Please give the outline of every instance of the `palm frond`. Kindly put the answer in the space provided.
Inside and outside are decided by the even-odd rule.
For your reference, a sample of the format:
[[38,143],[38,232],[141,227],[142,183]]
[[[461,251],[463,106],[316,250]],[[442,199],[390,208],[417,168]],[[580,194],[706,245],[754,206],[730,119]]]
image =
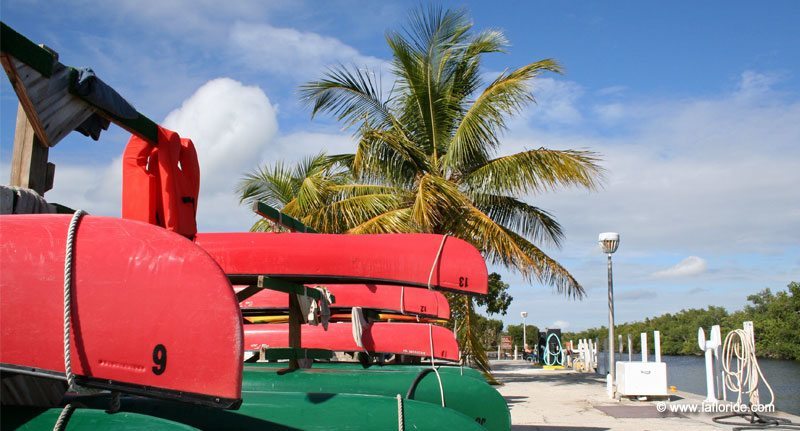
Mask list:
[[329,69],[322,80],[310,82],[301,86],[300,91],[302,100],[312,108],[312,117],[321,112],[330,113],[349,127],[368,119],[383,126],[398,124],[388,104],[381,93],[381,89],[371,71],[359,68],[340,65]]
[[473,189],[495,194],[515,194],[546,191],[565,186],[580,186],[592,190],[596,189],[603,180],[604,170],[599,164],[600,159],[598,154],[590,151],[568,150],[555,150],[540,148],[493,159],[477,167],[465,175],[462,183]]
[[422,232],[444,232],[446,226],[458,220],[458,216],[470,203],[455,184],[439,176],[428,174],[423,174],[415,188],[416,192],[411,210],[412,219]]
[[477,323],[471,296],[459,294],[447,294],[448,300],[457,315],[462,316],[463,322],[455,322],[456,325],[455,330],[461,351],[462,361],[475,364],[479,370],[483,372],[484,376],[490,384],[499,384],[494,378],[491,373],[491,369],[485,349],[480,339],[480,334],[476,331]]
[[458,101],[449,96],[452,92],[454,73],[458,70],[459,60],[462,54],[465,37],[472,25],[463,11],[442,11],[433,9],[426,13],[417,13],[412,19],[410,30],[404,34],[395,32],[387,35],[387,41],[393,53],[394,72],[398,77],[398,87],[401,91],[400,103],[406,107],[415,107],[414,117],[420,119],[418,133],[420,137],[424,136],[423,144],[433,160],[432,167],[437,168],[438,154],[444,151],[446,141],[449,139],[449,128],[459,111]]
[[549,212],[537,207],[528,204],[516,198],[509,196],[485,194],[481,193],[468,194],[476,207],[497,223],[535,243],[560,247],[564,234],[560,225]]
[[374,134],[368,131],[364,131],[364,135],[359,139],[357,148],[352,161],[352,174],[360,181],[373,183],[378,182],[389,184],[400,187],[408,187],[412,185],[421,165],[426,166],[420,159],[420,148],[389,130],[387,131],[378,131]]
[[397,209],[404,201],[403,196],[393,193],[384,193],[382,194],[365,194],[352,196],[337,200],[317,210],[311,214],[311,226],[322,232],[333,232],[337,233],[344,232],[365,222],[381,214]]
[[292,174],[292,168],[286,165],[282,162],[277,162],[271,167],[264,166],[257,168],[253,171],[248,173],[242,178],[237,186],[237,192],[240,197],[240,202],[250,204],[257,201],[262,201],[272,206],[281,207],[293,199],[296,193],[297,185],[294,177]]
[[329,155],[328,157],[330,165],[334,169],[341,169],[348,172],[352,172],[354,162],[355,154],[337,154],[333,155]]
[[338,184],[331,187],[331,191],[344,198],[354,196],[359,196],[373,194],[396,194],[405,193],[405,191],[392,186],[377,184],[348,183],[346,184]]
[[570,297],[581,298],[584,294],[583,288],[571,274],[557,262],[529,241],[505,227],[497,223],[473,205],[465,215],[465,222],[456,236],[471,242],[482,251],[489,262],[503,265],[508,268],[516,270],[528,280],[535,278],[544,284],[554,287],[558,293],[565,294]]
[[509,73],[503,73],[488,86],[484,90],[464,113],[455,129],[447,154],[443,162],[445,171],[466,171],[473,167],[485,163],[491,153],[499,144],[499,134],[506,129],[506,119],[509,115],[517,113],[534,99],[530,82],[543,71],[560,72],[560,67],[554,60],[546,59],[523,66]]
[[411,222],[411,209],[404,207],[382,213],[354,227],[350,228],[347,232],[349,234],[374,234],[397,233],[413,233],[417,232],[417,227]]
[[265,218],[260,218],[250,227],[249,231],[254,232],[268,232],[273,231],[275,227],[273,223],[269,220]]
[[[485,30],[471,38],[458,61],[453,74],[453,83],[450,96],[455,103],[461,105],[462,115],[466,111],[465,100],[476,91],[482,83],[480,71],[481,57],[484,54],[499,52],[503,52],[508,43],[502,32],[495,30]],[[454,130],[458,123],[454,122],[448,133],[452,136]]]
[[363,133],[363,139],[370,141],[374,144],[381,144],[391,149],[398,162],[411,164],[416,171],[429,171],[430,167],[425,153],[414,143],[410,141],[403,135],[396,132],[396,129],[384,130],[371,129]]

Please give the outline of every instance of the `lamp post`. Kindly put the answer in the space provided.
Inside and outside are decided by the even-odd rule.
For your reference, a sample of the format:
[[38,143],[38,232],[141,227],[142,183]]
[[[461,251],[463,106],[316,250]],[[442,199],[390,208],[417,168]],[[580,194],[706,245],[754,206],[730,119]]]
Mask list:
[[614,312],[613,289],[612,266],[612,255],[618,248],[620,237],[618,233],[612,232],[607,232],[599,234],[599,243],[604,253],[607,253],[608,279],[608,310],[609,314],[608,341],[608,361],[609,371],[608,384],[609,396],[613,398],[615,390],[615,364],[614,331]]
[[522,358],[525,359],[525,353],[527,349],[527,343],[526,345],[527,340],[526,335],[526,324],[525,320],[528,314],[526,311],[522,311],[520,314],[522,318],[523,340],[522,346],[523,346]]

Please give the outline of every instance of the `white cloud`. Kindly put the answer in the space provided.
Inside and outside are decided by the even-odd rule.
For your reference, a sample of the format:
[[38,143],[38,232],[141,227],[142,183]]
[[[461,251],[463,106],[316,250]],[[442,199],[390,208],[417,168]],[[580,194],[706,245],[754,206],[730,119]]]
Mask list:
[[768,74],[751,71],[746,71],[741,74],[737,89],[737,96],[744,99],[753,98],[760,98],[765,95],[773,92],[772,87],[781,80],[779,74]]
[[[588,299],[569,303],[546,287],[521,285],[509,313],[528,307],[525,298],[536,298],[543,322],[563,318],[565,311],[581,317],[570,320],[575,327],[599,326],[605,320],[605,257],[596,250],[597,233],[617,230],[623,237],[614,259],[614,280],[620,302],[617,313],[622,322],[713,303],[734,309],[746,303],[746,296],[768,286],[781,288],[798,273],[798,233],[800,229],[800,170],[796,169],[800,154],[800,98],[779,92],[773,76],[749,72],[731,92],[688,99],[613,99],[620,107],[619,130],[597,136],[592,110],[583,111],[587,116],[581,127],[564,130],[533,127],[541,123],[535,116],[528,125],[515,124],[504,140],[503,155],[527,148],[588,149],[602,153],[608,181],[596,192],[572,189],[524,197],[528,202],[552,212],[567,234],[562,250],[545,249],[568,269],[588,291]],[[652,277],[690,254],[714,263],[713,268],[691,277]],[[687,294],[659,295],[657,301],[635,300],[647,290],[659,293],[663,289]],[[692,291],[700,280],[705,291]]]
[[680,277],[698,275],[704,273],[707,269],[707,264],[705,260],[697,256],[689,256],[672,266],[660,271],[655,272],[653,276],[658,278],[671,277]]
[[657,297],[657,292],[651,289],[635,289],[619,292],[620,293],[615,292],[614,297],[615,301],[636,301],[646,299],[651,299]]
[[609,103],[603,104],[596,105],[593,109],[594,113],[598,116],[600,120],[609,123],[616,122],[625,118],[629,114],[625,109],[624,105],[620,103]]
[[567,330],[570,326],[570,322],[563,320],[556,320],[548,327],[551,328],[555,328],[563,330],[561,331]]
[[[167,128],[193,140],[196,148],[201,169],[201,185],[198,203],[198,228],[203,231],[216,230],[247,230],[255,218],[248,209],[240,205],[235,193],[235,187],[242,174],[263,161],[262,157],[274,146],[278,129],[275,108],[260,88],[245,85],[227,78],[220,78],[208,82],[202,86],[177,109],[171,112],[162,124]],[[98,166],[65,162],[57,163],[55,188],[46,195],[49,202],[58,202],[74,208],[81,208],[98,215],[120,216],[122,177],[121,157],[116,157],[110,164]]]
[[236,22],[231,29],[229,37],[232,46],[243,62],[254,69],[294,77],[303,77],[318,74],[327,67],[341,63],[378,67],[384,62],[380,59],[360,54],[358,50],[333,37],[302,31],[292,28],[284,28],[263,24]]
[[201,230],[217,229],[230,230],[243,230],[248,228],[253,218],[248,209],[240,206],[234,192],[236,185],[243,174],[261,161],[261,156],[274,142],[278,128],[275,108],[260,88],[248,86],[227,78],[220,78],[208,82],[199,89],[177,109],[171,112],[164,121],[164,126],[192,139],[197,149],[201,170],[201,190],[198,205],[198,225]]
[[346,153],[353,153],[356,148],[356,143],[351,135],[343,133],[319,132],[310,132],[301,131],[281,136],[277,139],[276,145],[279,149],[280,158],[274,154],[268,160],[298,160],[304,157],[316,154],[323,151],[330,155]]
[[639,113],[632,130],[616,137],[595,137],[590,133],[563,133],[530,128],[511,130],[505,142],[504,153],[530,148],[589,149],[602,154],[607,180],[603,188],[593,193],[575,189],[528,197],[529,201],[553,212],[567,232],[566,250],[573,256],[586,256],[596,250],[579,244],[593,244],[599,231],[619,231],[624,237],[619,253],[667,253],[775,252],[795,243],[800,227],[800,209],[796,204],[800,199],[800,171],[796,166],[800,151],[800,102],[768,97],[770,89],[763,89],[759,96],[752,92],[745,101],[736,92],[712,98],[629,104],[623,110]]
[[595,91],[595,94],[602,96],[619,96],[625,93],[628,89],[626,86],[618,85],[613,86],[605,87]]
[[576,83],[571,81],[561,80],[545,77],[541,77],[533,80],[533,90],[537,103],[531,110],[534,121],[539,124],[555,123],[569,125],[579,123],[583,117],[576,104],[584,92],[581,86]]

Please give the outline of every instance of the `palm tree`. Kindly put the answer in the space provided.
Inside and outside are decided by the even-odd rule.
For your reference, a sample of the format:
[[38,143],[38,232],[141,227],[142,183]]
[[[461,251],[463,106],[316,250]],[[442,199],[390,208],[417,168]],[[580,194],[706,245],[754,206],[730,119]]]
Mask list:
[[[329,114],[353,130],[358,146],[353,154],[327,156],[322,154],[292,171],[281,164],[249,174],[239,186],[243,202],[267,200],[319,231],[357,234],[413,232],[447,234],[469,241],[483,253],[487,261],[518,271],[529,281],[537,280],[571,297],[581,298],[585,291],[575,278],[561,265],[542,251],[540,245],[559,247],[564,235],[560,226],[550,213],[524,201],[521,197],[572,185],[594,190],[602,177],[598,155],[589,151],[537,148],[495,158],[507,120],[533,102],[532,82],[542,72],[561,72],[558,64],[550,58],[505,71],[485,85],[480,67],[483,54],[502,52],[508,44],[501,31],[491,30],[474,33],[466,12],[431,8],[413,13],[404,32],[389,32],[386,38],[392,53],[393,88],[385,95],[378,77],[367,69],[341,65],[328,70],[323,79],[302,85],[301,94],[312,110],[312,115]],[[462,349],[473,354],[481,367],[489,370],[482,347],[473,340],[468,322],[457,322]],[[463,304],[453,304],[472,316],[471,298],[462,297]]]

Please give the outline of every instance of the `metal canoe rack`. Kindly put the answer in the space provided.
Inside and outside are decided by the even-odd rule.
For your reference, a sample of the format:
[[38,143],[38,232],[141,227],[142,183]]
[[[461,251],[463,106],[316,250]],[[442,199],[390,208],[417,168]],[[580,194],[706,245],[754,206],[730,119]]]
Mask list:
[[293,232],[316,233],[316,230],[306,225],[299,220],[282,212],[263,202],[254,202],[252,209],[255,213],[279,225],[284,227]]
[[[229,276],[230,284],[247,285],[246,288],[237,293],[237,300],[241,302],[264,289],[268,289],[288,293],[289,301],[288,307],[289,315],[289,349],[263,349],[268,351],[263,358],[268,359],[289,359],[289,371],[300,368],[299,360],[304,358],[319,359],[330,359],[330,352],[323,354],[315,351],[320,349],[303,349],[301,338],[303,320],[303,314],[298,296],[306,296],[321,301],[327,300],[321,292],[314,288],[309,288],[304,285],[262,275],[255,276]],[[335,301],[335,297],[331,296],[331,302]]]

